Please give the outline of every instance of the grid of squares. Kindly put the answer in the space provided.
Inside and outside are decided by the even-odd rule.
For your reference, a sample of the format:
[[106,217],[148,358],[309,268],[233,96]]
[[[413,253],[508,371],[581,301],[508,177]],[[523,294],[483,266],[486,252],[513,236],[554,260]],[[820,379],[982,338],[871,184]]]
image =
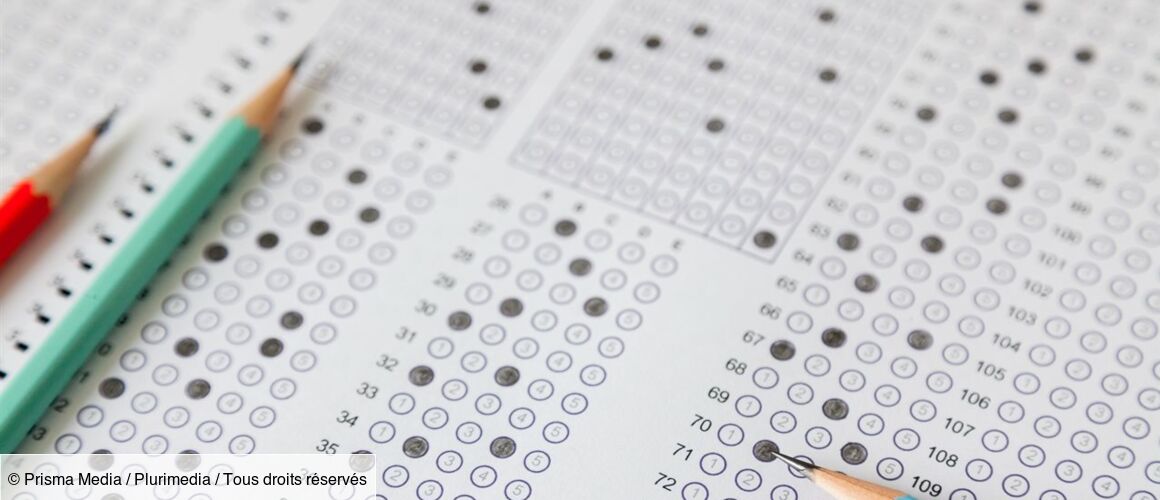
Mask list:
[[782,2],[756,10],[741,0],[703,5],[695,1],[667,2],[636,0],[620,5],[591,44],[590,55],[579,61],[512,157],[515,164],[585,192],[604,198],[768,261],[774,260],[787,238],[896,70],[894,62],[906,55],[914,41],[901,33],[913,32],[926,13],[919,2]]
[[310,86],[469,147],[482,145],[569,26],[581,5],[571,0],[522,0],[500,3],[456,1],[452,2],[349,0],[341,3],[315,42],[319,55],[310,68]]
[[115,106],[128,106],[132,96],[150,86],[158,69],[167,64],[174,46],[184,40],[190,25],[204,9],[204,2],[154,2],[143,0],[122,0],[109,5],[71,2],[14,0],[4,3],[0,12],[0,164],[0,186],[6,188],[21,178]]

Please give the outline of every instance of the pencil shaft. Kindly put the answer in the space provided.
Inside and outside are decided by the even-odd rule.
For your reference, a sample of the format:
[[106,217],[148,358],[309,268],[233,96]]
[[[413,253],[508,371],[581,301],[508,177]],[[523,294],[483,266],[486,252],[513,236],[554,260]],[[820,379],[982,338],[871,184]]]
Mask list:
[[817,485],[838,500],[905,500],[910,497],[902,492],[897,490],[853,477],[836,471],[818,468],[813,472],[812,479]]
[[130,308],[140,294],[218,197],[224,188],[258,146],[261,132],[236,116],[225,124],[156,207],[104,268],[90,287],[63,318],[25,367],[15,374],[4,391],[0,393],[0,453],[10,453],[16,448],[53,400],[66,386],[107,333]]
[[19,183],[10,191],[0,203],[0,268],[4,265],[8,260],[33,233],[37,228],[51,214],[51,207],[50,200],[36,192],[31,182],[26,180]]
[[92,131],[88,131],[39,167],[28,176],[13,187],[0,203],[0,268],[4,267],[8,260],[50,215],[54,206],[60,201],[97,139],[97,134]]

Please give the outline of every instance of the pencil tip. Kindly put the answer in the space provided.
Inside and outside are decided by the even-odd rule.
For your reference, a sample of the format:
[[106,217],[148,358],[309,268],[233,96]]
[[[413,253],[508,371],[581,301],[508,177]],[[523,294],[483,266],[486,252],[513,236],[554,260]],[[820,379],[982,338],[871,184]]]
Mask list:
[[290,68],[291,74],[295,74],[305,60],[309,53],[311,49],[311,45],[307,45],[292,63],[291,62]]
[[105,118],[96,124],[93,129],[93,133],[98,137],[105,133],[109,129],[114,118],[120,109],[120,105],[115,105],[109,113],[105,117]]
[[791,468],[805,475],[810,476],[814,470],[819,468],[819,467],[811,463],[803,461],[789,455],[776,451],[770,450],[769,453],[786,464]]

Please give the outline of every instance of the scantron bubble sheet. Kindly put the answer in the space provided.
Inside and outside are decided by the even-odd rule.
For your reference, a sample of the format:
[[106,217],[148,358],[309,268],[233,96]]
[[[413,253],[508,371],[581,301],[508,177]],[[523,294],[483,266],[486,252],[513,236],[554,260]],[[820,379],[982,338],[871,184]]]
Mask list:
[[376,453],[381,499],[812,499],[825,494],[770,456],[771,449],[931,499],[1155,499],[1160,489],[1160,35],[1160,7],[1146,1],[583,0],[301,0],[56,2],[4,3],[0,154],[7,186],[115,102],[126,111],[57,215],[0,276],[0,388],[12,378],[232,108],[309,42],[314,46],[276,129],[253,160],[24,442],[21,452]]

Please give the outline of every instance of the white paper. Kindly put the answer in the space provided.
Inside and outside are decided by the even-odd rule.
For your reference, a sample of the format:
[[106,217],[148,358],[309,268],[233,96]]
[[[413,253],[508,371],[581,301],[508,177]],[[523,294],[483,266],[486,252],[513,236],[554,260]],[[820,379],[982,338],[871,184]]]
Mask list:
[[[174,127],[204,138],[245,97],[312,39],[314,48],[275,133],[71,387],[24,443],[21,452],[375,452],[386,498],[826,498],[820,489],[753,454],[759,440],[773,440],[783,452],[924,498],[1154,498],[1160,481],[1160,368],[1156,340],[1160,303],[1160,114],[1157,110],[1157,9],[1150,2],[781,2],[361,1],[122,3],[163,18],[190,8],[185,35],[174,37],[152,22],[129,30],[153,34],[171,48],[140,89],[61,210],[0,276],[0,323],[6,336],[0,367],[11,378],[70,305],[58,289],[82,290],[138,221],[118,212],[146,213],[197,150]],[[29,59],[68,66],[71,57],[15,26],[38,11],[30,4],[4,6],[3,177],[11,182],[54,147],[16,129],[37,109],[36,95],[75,92],[73,83],[51,86],[44,71],[20,66]],[[75,31],[117,15],[97,2],[73,19],[51,18]],[[63,140],[107,106],[86,99],[83,113],[52,127]],[[112,36],[92,41],[94,52],[117,46]],[[207,120],[194,100],[216,110]]]

